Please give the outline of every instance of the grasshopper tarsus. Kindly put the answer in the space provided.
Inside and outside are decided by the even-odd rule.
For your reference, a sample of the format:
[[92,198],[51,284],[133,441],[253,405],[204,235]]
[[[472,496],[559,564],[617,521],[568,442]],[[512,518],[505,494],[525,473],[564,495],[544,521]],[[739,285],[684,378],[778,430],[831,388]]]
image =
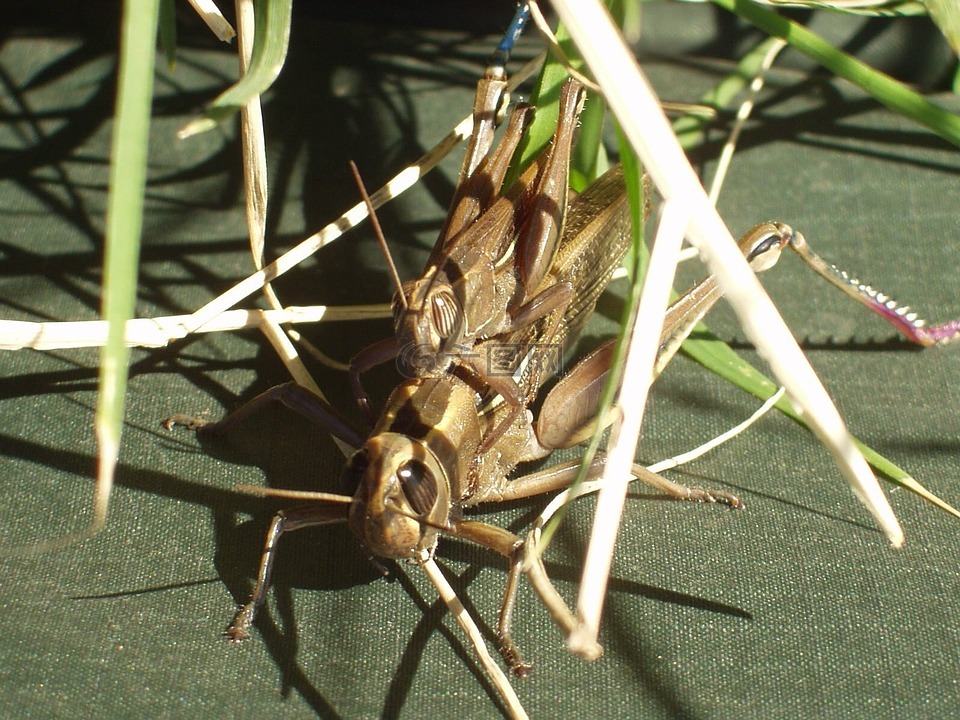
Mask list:
[[669,480],[639,464],[633,464],[632,472],[636,478],[667,496],[676,500],[714,504],[725,504],[734,509],[745,509],[745,504],[735,494],[722,490],[698,488],[693,488]]
[[730,492],[700,488],[687,488],[688,493],[685,499],[694,502],[717,504],[725,504],[736,510],[742,510],[746,509],[745,503],[739,499],[739,497]]
[[173,427],[183,427],[191,431],[198,431],[213,423],[212,421],[184,414],[172,414],[160,422],[161,426],[168,431],[172,431]]
[[501,638],[499,652],[505,663],[509,668],[514,677],[521,679],[525,679],[529,677],[531,673],[533,665],[530,663],[522,660],[517,649],[512,640]]
[[357,447],[363,442],[363,435],[335,409],[307,388],[292,381],[270,388],[216,422],[209,421],[183,414],[175,414],[162,421],[162,425],[170,430],[177,425],[209,435],[220,436],[226,434],[235,426],[266,406],[278,402],[287,407],[313,423],[323,426],[335,437],[352,446]]
[[229,626],[225,630],[224,634],[228,639],[231,644],[238,645],[250,638],[249,628],[252,626],[256,613],[257,607],[252,601],[238,610]]

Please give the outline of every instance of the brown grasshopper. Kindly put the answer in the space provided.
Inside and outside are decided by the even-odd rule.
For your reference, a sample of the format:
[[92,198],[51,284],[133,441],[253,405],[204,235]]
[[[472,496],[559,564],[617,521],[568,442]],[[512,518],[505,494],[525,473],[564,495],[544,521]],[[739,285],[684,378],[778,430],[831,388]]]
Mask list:
[[362,371],[399,355],[405,368],[416,377],[441,376],[456,362],[491,386],[515,407],[521,404],[517,385],[508,377],[488,374],[471,350],[477,341],[531,325],[569,303],[574,290],[564,279],[545,283],[562,233],[567,199],[570,149],[584,94],[579,82],[569,81],[561,93],[559,118],[553,141],[504,196],[497,197],[511,158],[533,111],[522,103],[513,111],[505,136],[493,150],[491,122],[500,101],[497,92],[503,82],[487,76],[478,85],[474,113],[474,129],[455,196],[443,228],[421,278],[402,284],[394,300],[395,336],[362,350],[351,362],[351,382],[362,409],[371,418],[368,401],[359,379]]
[[[593,354],[558,383],[544,401],[550,412],[541,412],[535,424],[528,413],[517,414],[507,403],[490,403],[492,393],[470,373],[457,372],[405,380],[394,390],[371,434],[364,441],[335,410],[303,388],[291,383],[268,391],[216,424],[205,424],[175,415],[167,424],[188,424],[207,433],[222,433],[268,401],[278,400],[321,424],[338,437],[361,448],[349,460],[343,475],[344,485],[355,489],[352,500],[308,493],[309,504],[279,513],[270,526],[256,585],[249,601],[236,615],[227,633],[237,643],[245,638],[266,595],[278,539],[284,532],[315,525],[346,522],[366,547],[376,556],[414,561],[433,553],[440,533],[471,540],[507,557],[512,563],[498,626],[502,655],[515,674],[523,676],[529,669],[510,637],[510,621],[522,554],[520,537],[499,527],[462,518],[463,509],[477,504],[523,498],[566,487],[577,470],[568,464],[512,480],[506,479],[518,463],[543,457],[555,448],[572,446],[595,423],[596,385],[588,375],[606,372]],[[477,355],[491,357],[493,345],[524,348],[496,369],[513,372],[525,407],[535,396],[546,374],[542,367],[555,346],[577,335],[629,244],[629,217],[620,168],[614,168],[570,204],[564,235],[549,274],[552,280],[567,282],[577,290],[558,318],[545,318],[517,330],[477,344]],[[741,244],[759,268],[766,253],[787,244],[794,235],[785,225],[765,224],[752,230]],[[551,585],[541,564],[535,563],[529,572],[532,585],[564,632],[571,630],[576,620]],[[729,493],[694,490],[672,483],[635,465],[635,475],[675,498],[741,505],[739,499]],[[673,313],[662,338],[665,353],[672,353],[674,336],[687,330],[686,311]],[[494,427],[507,422],[495,446],[484,448],[483,438]],[[591,476],[602,470],[602,457],[591,467]],[[702,284],[690,291],[701,297]],[[674,307],[685,307],[686,297]]]
[[[360,448],[350,459],[343,474],[344,485],[353,489],[353,498],[316,493],[297,494],[310,503],[278,514],[270,526],[256,585],[248,603],[237,613],[227,632],[232,640],[245,639],[268,590],[277,542],[283,533],[308,526],[346,522],[373,555],[416,562],[434,553],[440,533],[471,540],[509,558],[511,567],[498,625],[502,655],[516,675],[525,675],[529,669],[510,637],[511,612],[522,560],[522,539],[503,528],[463,518],[463,510],[482,503],[514,500],[565,488],[578,469],[570,463],[509,481],[508,477],[518,463],[543,457],[553,449],[576,444],[601,421],[596,416],[597,397],[609,367],[609,343],[586,357],[548,393],[535,423],[528,412],[519,413],[507,403],[490,402],[495,393],[479,377],[455,364],[448,372],[408,379],[395,388],[371,434],[364,438],[331,407],[305,389],[292,383],[271,389],[216,424],[205,424],[179,415],[169,418],[166,425],[185,424],[211,434],[222,433],[267,402],[278,400],[320,424],[342,440]],[[536,395],[545,376],[543,368],[553,347],[577,335],[627,247],[628,211],[620,168],[614,168],[569,204],[563,237],[544,282],[567,283],[576,290],[564,307],[525,326],[475,344],[475,357],[492,358],[496,347],[525,348],[505,362],[491,362],[491,370],[510,372],[520,392],[520,408],[526,408]],[[720,296],[715,280],[708,276],[672,305],[665,321],[655,373],[660,372],[685,336]],[[812,258],[803,236],[782,223],[764,223],[747,232],[739,245],[757,273],[773,265],[786,245]],[[537,561],[529,570],[532,586],[562,629],[569,633],[576,621]],[[685,488],[634,465],[636,476],[674,498],[743,505],[730,493]],[[905,318],[885,296],[864,291],[858,299],[883,315],[887,311]],[[496,427],[502,429],[495,444],[484,443]],[[602,470],[602,457],[589,468],[591,477]]]

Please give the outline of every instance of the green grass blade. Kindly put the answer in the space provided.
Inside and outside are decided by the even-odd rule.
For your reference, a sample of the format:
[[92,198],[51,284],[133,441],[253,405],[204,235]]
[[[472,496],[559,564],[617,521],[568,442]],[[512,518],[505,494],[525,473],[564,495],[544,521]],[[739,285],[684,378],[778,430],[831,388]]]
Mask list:
[[[713,88],[699,98],[698,103],[718,110],[733,108],[737,98],[750,84],[759,72],[765,57],[771,48],[778,40],[774,38],[768,38],[749,51],[738,63],[736,69]],[[701,115],[691,114],[679,118],[673,123],[673,127],[682,147],[687,150],[705,141],[705,133],[708,126],[714,121]]]
[[[762,400],[766,400],[778,390],[777,385],[738,355],[725,343],[714,336],[701,324],[684,344],[682,349],[687,355],[730,382]],[[960,519],[960,512],[938,497],[927,490],[904,470],[855,438],[855,442],[871,466],[891,480]],[[775,407],[798,423],[805,425],[804,419],[785,396],[777,402]]]
[[855,58],[837,49],[800,24],[787,19],[748,0],[711,0],[717,5],[741,17],[771,35],[784,39],[790,46],[806,55],[837,75],[859,86],[886,107],[927,127],[944,139],[960,147],[960,117],[942,109],[887,75],[872,68]]
[[[607,417],[620,385],[619,381],[626,358],[629,342],[628,329],[633,326],[643,288],[642,280],[648,260],[648,253],[644,241],[644,214],[645,199],[642,178],[643,170],[627,139],[617,128],[620,157],[631,213],[632,245],[625,262],[631,281],[629,293],[623,308],[620,321],[621,332],[618,338],[611,366],[598,406],[597,417]],[[600,429],[591,438],[583,453],[579,472],[569,489],[571,497],[575,497],[577,488],[586,480],[587,471],[597,454],[604,432]],[[570,506],[569,502],[559,508],[542,529],[539,546],[541,553],[546,550],[554,533],[562,522]]]
[[236,83],[215,99],[208,107],[203,116],[188,123],[178,134],[182,138],[210,130],[240,111],[250,99],[266,91],[278,76],[286,57],[291,23],[292,0],[256,0],[254,7],[255,17],[255,29],[254,44],[249,71]]
[[[517,148],[512,165],[503,185],[508,187],[519,177],[520,173],[547,145],[551,141],[559,113],[559,101],[561,86],[569,76],[566,66],[549,54],[534,85],[529,102],[537,108],[534,118]],[[576,53],[576,48],[561,25],[555,33],[560,46],[576,69],[581,70],[584,65]],[[598,101],[591,92],[581,117],[591,115],[590,106]],[[583,150],[574,150],[574,157],[582,159]],[[571,175],[575,164],[572,157],[571,164]]]
[[854,3],[850,4],[842,0],[790,0],[790,7],[800,7],[812,9],[821,9],[844,14],[868,17],[898,17],[927,15],[927,10],[923,3],[912,0],[895,1],[883,4],[861,5]]
[[102,315],[109,323],[108,339],[101,356],[100,389],[96,414],[96,424],[100,455],[99,483],[95,506],[94,532],[101,529],[105,523],[112,480],[119,448],[130,350],[125,345],[125,324],[132,316],[134,308],[143,206],[154,67],[155,42],[158,18],[158,0],[125,0],[123,13],[116,118],[112,141],[106,228],[105,264],[103,286]]
[[960,4],[955,0],[924,0],[931,18],[948,41],[954,52],[960,54]]

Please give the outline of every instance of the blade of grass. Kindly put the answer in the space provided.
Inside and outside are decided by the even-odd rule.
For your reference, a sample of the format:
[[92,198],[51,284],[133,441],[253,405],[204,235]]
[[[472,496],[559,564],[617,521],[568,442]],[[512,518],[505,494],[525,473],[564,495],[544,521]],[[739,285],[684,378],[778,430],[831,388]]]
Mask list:
[[[768,38],[760,43],[743,56],[732,73],[722,80],[714,87],[699,98],[698,103],[713,108],[718,111],[731,109],[736,106],[735,100],[746,89],[761,70],[765,58],[771,49],[780,41],[776,38]],[[682,147],[687,150],[705,141],[706,128],[714,120],[695,114],[690,114],[679,118],[673,122],[673,129]]]
[[[644,209],[645,202],[642,172],[639,162],[621,131],[617,128],[621,159],[631,215],[632,246],[625,261],[631,281],[629,294],[624,305],[619,324],[621,330],[611,363],[611,367],[598,406],[597,417],[608,417],[618,390],[629,343],[628,329],[634,326],[649,257],[644,240]],[[576,498],[579,488],[586,480],[588,470],[597,454],[604,433],[599,430],[593,434],[583,453],[578,474],[569,490],[569,498]],[[552,537],[567,513],[570,504],[563,504],[543,528],[537,547],[537,552],[544,552],[549,545]]]
[[887,75],[871,68],[859,60],[835,48],[805,27],[760,6],[750,0],[711,0],[717,5],[741,17],[769,34],[782,38],[792,47],[806,55],[837,75],[861,87],[879,102],[895,112],[899,113],[927,127],[942,138],[960,147],[960,117],[942,109]]
[[158,0],[127,0],[124,4],[116,121],[112,143],[106,230],[106,248],[102,316],[109,324],[107,343],[102,354],[96,424],[100,455],[93,531],[98,532],[105,525],[111,487],[119,450],[130,351],[125,342],[125,323],[133,316],[141,233],[154,67],[154,39],[157,35]]
[[[681,348],[689,356],[723,378],[764,401],[778,390],[776,384],[743,359],[728,345],[714,336],[701,323]],[[924,487],[907,472],[854,437],[855,442],[869,463],[878,471],[893,481],[954,516],[960,518],[960,512]],[[776,408],[800,424],[806,426],[805,420],[787,398],[783,398],[775,404]]]
[[224,42],[229,42],[236,34],[234,30],[226,20],[213,0],[189,0],[190,3],[201,18],[218,39]]
[[135,298],[145,182],[155,51],[160,0],[125,0],[122,15],[116,115],[112,139],[107,208],[102,308],[101,314],[107,324],[107,337],[101,357],[95,427],[99,453],[97,478],[94,495],[94,517],[86,528],[45,542],[4,550],[9,555],[30,555],[56,550],[95,536],[105,527],[119,450],[130,351],[125,342],[126,322],[132,317]]
[[189,122],[178,134],[182,139],[212,129],[238,112],[253,98],[263,93],[276,79],[286,58],[291,22],[292,0],[255,0],[255,31],[254,44],[248,72],[236,83],[215,99],[206,109],[204,115]]

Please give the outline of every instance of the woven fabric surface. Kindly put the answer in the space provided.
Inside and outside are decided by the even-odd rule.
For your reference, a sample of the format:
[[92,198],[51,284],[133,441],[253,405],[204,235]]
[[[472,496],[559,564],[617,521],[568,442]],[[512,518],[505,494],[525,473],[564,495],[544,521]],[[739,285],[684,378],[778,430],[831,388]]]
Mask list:
[[[284,538],[268,607],[246,645],[232,648],[221,635],[236,604],[246,598],[274,504],[238,493],[236,483],[335,491],[343,458],[326,434],[280,408],[270,408],[223,440],[199,440],[188,432],[166,433],[158,422],[174,411],[217,417],[287,377],[262,336],[248,332],[197,336],[164,349],[134,351],[119,469],[108,528],[96,539],[52,554],[0,559],[0,717],[344,717],[498,717],[502,712],[458,630],[417,567],[395,567],[392,582],[382,580],[346,527],[310,530]],[[772,413],[748,433],[670,477],[692,485],[728,488],[745,498],[747,511],[669,502],[637,487],[627,502],[601,636],[607,654],[592,664],[573,657],[528,588],[522,590],[515,637],[536,668],[517,690],[531,717],[758,718],[916,718],[952,716],[960,706],[958,622],[960,522],[901,489],[884,484],[907,535],[903,550],[891,550],[816,439],[788,419]],[[960,315],[956,149],[789,52],[774,71],[746,130],[719,205],[735,234],[769,218],[801,228],[816,250],[937,320]],[[353,158],[373,188],[446,134],[471,108],[474,82],[496,41],[488,24],[437,28],[426,15],[402,26],[297,15],[286,69],[263,100],[270,168],[270,254],[282,252],[357,201],[346,163]],[[94,320],[98,312],[117,35],[112,23],[26,10],[4,31],[0,262],[0,318],[7,320]],[[187,30],[173,72],[158,62],[137,315],[188,314],[250,272],[242,199],[242,174],[235,124],[182,142],[175,132],[236,76],[232,50]],[[856,435],[950,502],[958,504],[960,347],[917,351],[788,256],[763,280]],[[84,349],[0,353],[0,472],[4,478],[0,541],[7,546],[38,542],[82,527],[89,517],[97,450],[93,433],[98,351]],[[733,68],[729,59],[757,36],[717,20],[708,7],[653,6],[645,18],[642,64],[663,98],[691,101]],[[688,449],[744,419],[758,403],[681,357],[655,385],[639,454],[651,461]],[[388,302],[393,290],[376,245],[365,228],[324,251],[277,284],[289,305]],[[456,151],[437,172],[380,214],[404,277],[419,271],[451,195],[459,162]],[[884,24],[816,15],[814,25],[890,71],[933,85],[943,74],[911,61],[932,36],[926,21],[907,19]],[[443,539],[437,558],[484,627],[493,628],[506,574],[502,559],[476,547]],[[579,502],[548,558],[549,574],[572,603],[594,503]],[[323,351],[342,360],[390,331],[389,323],[322,324],[304,330]],[[485,520],[521,531],[544,503],[538,499],[478,513]],[[758,362],[729,308],[709,320],[718,335]],[[586,337],[594,341],[611,333],[622,283],[604,298]],[[344,374],[315,369],[334,403],[352,408]],[[396,376],[389,367],[372,374],[371,390],[380,402]],[[539,43],[528,37],[517,55],[532,56]],[[940,92],[937,103],[960,111],[956,98]],[[715,146],[700,155],[711,172]],[[683,269],[684,283],[703,270]]]

